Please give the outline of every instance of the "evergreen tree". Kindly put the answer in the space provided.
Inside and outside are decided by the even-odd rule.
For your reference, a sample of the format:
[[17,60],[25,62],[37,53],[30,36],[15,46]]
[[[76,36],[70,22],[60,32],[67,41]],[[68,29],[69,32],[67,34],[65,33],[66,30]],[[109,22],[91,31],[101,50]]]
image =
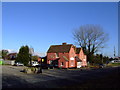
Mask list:
[[17,55],[16,62],[20,62],[24,64],[24,65],[28,65],[28,64],[30,60],[29,48],[26,44],[26,46],[22,46],[19,50],[19,53]]

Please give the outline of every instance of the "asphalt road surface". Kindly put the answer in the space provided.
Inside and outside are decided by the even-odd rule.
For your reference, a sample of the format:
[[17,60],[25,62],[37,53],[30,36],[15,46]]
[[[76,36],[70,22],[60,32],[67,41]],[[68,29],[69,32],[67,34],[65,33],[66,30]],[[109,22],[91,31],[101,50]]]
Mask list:
[[26,67],[20,66],[15,66],[3,65],[2,68],[2,89],[15,88],[119,88],[120,86],[119,84],[120,80],[119,75],[120,77],[120,67],[115,67],[99,69],[86,70],[82,70],[82,71],[77,69],[77,70],[70,69],[70,70],[65,69],[59,70],[61,69],[56,69],[46,70],[44,69],[42,74],[26,74],[20,71]]

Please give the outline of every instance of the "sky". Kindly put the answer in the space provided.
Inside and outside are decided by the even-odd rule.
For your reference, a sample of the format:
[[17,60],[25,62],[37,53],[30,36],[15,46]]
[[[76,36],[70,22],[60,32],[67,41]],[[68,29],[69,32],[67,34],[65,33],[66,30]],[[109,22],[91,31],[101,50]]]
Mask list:
[[26,45],[33,48],[35,52],[44,53],[49,49],[50,45],[59,45],[65,42],[69,44],[75,44],[75,40],[73,38],[72,31],[78,28],[82,25],[91,24],[100,25],[109,36],[109,40],[107,41],[105,45],[107,47],[103,49],[99,52],[104,54],[102,55],[113,56],[114,47],[115,45],[116,55],[118,54],[118,3],[116,2],[15,2],[3,2],[2,5],[2,49],[8,49],[16,51],[18,51],[21,46]]

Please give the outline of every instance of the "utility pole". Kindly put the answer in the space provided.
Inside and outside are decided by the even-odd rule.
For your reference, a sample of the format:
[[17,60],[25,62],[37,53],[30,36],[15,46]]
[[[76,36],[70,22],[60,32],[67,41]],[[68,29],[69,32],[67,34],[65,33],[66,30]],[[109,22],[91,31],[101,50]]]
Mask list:
[[100,56],[102,64],[103,64],[103,56],[101,52]]
[[115,45],[114,47],[114,59],[116,55],[115,49]]
[[42,73],[42,58],[40,56],[38,59],[39,66],[38,67],[38,72],[36,73]]

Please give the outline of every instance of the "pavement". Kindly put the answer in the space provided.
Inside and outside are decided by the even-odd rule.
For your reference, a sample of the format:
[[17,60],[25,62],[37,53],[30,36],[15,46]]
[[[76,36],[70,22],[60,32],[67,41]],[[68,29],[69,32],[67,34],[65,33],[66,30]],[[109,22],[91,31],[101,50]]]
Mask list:
[[[73,88],[77,87],[78,88],[83,88],[81,87],[87,88],[88,85],[89,87],[94,85],[94,87],[109,88],[119,88],[118,82],[118,78],[115,78],[114,75],[118,76],[120,73],[120,67],[113,67],[97,69],[88,70],[84,69],[85,70],[76,69],[78,70],[66,69],[54,69],[46,70],[48,69],[43,69],[43,73],[41,74],[27,74],[20,71],[26,67],[21,66],[17,66],[3,65],[2,68],[2,87],[3,89],[14,88],[68,88],[72,87]],[[106,80],[104,79],[111,76],[112,74],[113,83],[111,79],[111,82],[114,84],[115,82],[115,85],[107,85],[108,86],[102,85],[104,87],[100,87],[102,86],[94,84],[100,81],[103,82],[101,83],[106,82],[107,84],[107,79],[110,82],[107,78],[106,81],[101,81],[102,80]],[[91,83],[90,85],[90,82],[93,82],[93,84]],[[100,84],[99,82],[98,84]],[[95,81],[97,82],[94,82]]]

